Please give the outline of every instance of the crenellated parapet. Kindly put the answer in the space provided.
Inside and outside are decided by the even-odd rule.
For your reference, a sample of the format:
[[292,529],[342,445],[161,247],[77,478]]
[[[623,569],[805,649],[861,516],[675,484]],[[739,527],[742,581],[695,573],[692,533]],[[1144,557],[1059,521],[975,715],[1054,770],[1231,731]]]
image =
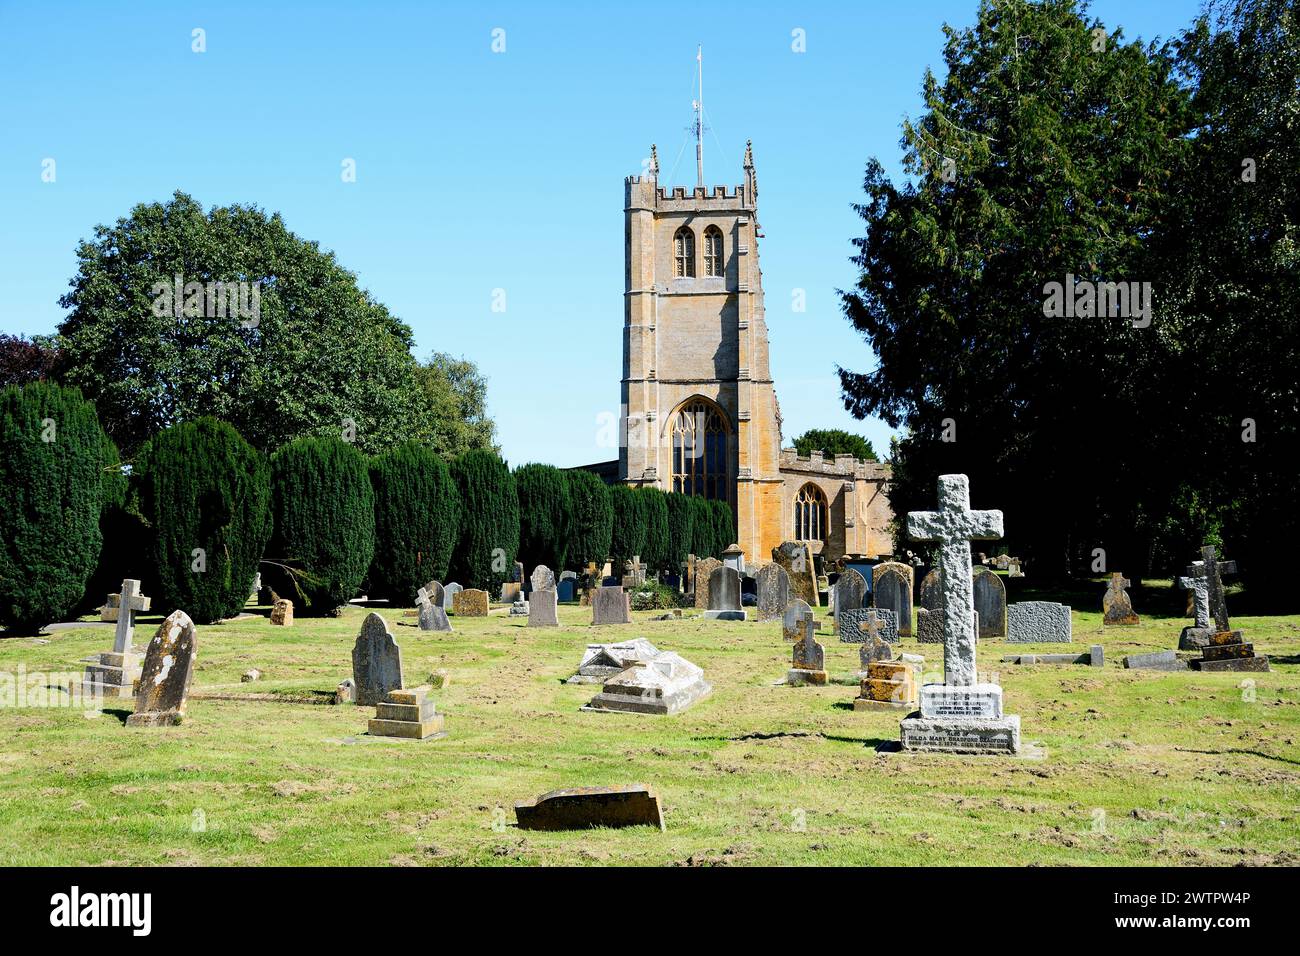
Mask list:
[[892,472],[890,465],[874,461],[861,460],[850,454],[842,454],[827,458],[821,450],[812,450],[808,457],[801,457],[795,448],[781,448],[780,453],[780,467],[783,472],[787,471],[865,480],[888,480]]

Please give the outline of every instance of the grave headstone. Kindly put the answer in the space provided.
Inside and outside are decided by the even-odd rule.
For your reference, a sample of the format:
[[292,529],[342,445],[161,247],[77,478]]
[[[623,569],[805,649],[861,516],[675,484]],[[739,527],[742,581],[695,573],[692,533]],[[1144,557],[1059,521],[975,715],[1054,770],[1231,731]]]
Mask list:
[[839,639],[841,643],[864,643],[882,641],[891,644],[899,642],[897,619],[891,609],[873,607],[848,609],[836,617],[839,628]]
[[882,640],[868,640],[859,645],[860,673],[865,673],[870,663],[881,661],[890,661],[893,657],[893,649],[890,644]]
[[912,597],[914,569],[909,565],[898,562],[883,562],[872,567],[873,580],[872,587],[874,607],[893,610],[897,620],[898,634],[903,637],[911,637],[913,633],[912,625],[913,611]]
[[664,824],[658,796],[652,788],[639,784],[625,787],[585,787],[557,790],[543,794],[532,801],[517,801],[514,806],[518,827],[523,830],[556,831],[602,827],[617,828],[633,826],[649,826],[664,830]]
[[431,580],[422,587],[417,594],[417,606],[421,595],[425,596],[434,604],[440,607],[446,607],[445,594],[445,590],[442,584],[436,580]]
[[1103,625],[1137,625],[1140,617],[1134,613],[1130,597],[1125,589],[1132,584],[1121,572],[1113,572],[1103,599]]
[[1002,687],[992,682],[979,682],[976,667],[976,630],[970,541],[993,540],[1003,537],[1003,516],[999,510],[977,511],[970,508],[969,480],[965,475],[941,475],[938,480],[939,511],[908,513],[906,520],[908,535],[915,540],[937,543],[943,595],[944,684],[925,684],[920,690],[920,710],[900,722],[901,744],[907,750],[971,753],[1017,753],[1020,748],[1020,717],[1002,713]]
[[593,614],[592,625],[631,624],[629,594],[620,586],[608,586],[596,589],[593,593],[591,604]]
[[399,688],[388,691],[376,705],[376,715],[368,721],[368,733],[372,736],[381,736],[420,740],[434,739],[446,736],[444,716],[436,712],[435,703],[429,696],[432,689],[428,684],[408,689]]
[[739,574],[743,575],[746,570],[744,553],[738,544],[733,543],[725,549],[722,555],[723,564],[736,570]]
[[788,573],[779,564],[770,563],[760,568],[756,575],[756,606],[757,619],[762,622],[776,620],[783,617],[792,595]]
[[279,598],[273,602],[269,623],[276,626],[292,626],[294,618],[294,608],[293,603],[290,599]]
[[541,590],[556,591],[556,581],[555,574],[546,565],[538,565],[534,570],[530,578],[530,590],[533,592]]
[[714,569],[710,575],[708,587],[709,599],[709,606],[703,615],[707,618],[744,619],[745,615],[742,606],[740,574],[734,568],[724,565]]
[[622,581],[622,586],[626,589],[638,588],[646,582],[646,567],[642,564],[639,554],[625,562],[625,571]]
[[568,603],[577,601],[577,577],[575,573],[571,571],[567,571],[562,574],[560,579],[557,584],[557,593],[559,602]]
[[384,700],[389,692],[403,687],[403,676],[401,652],[383,617],[372,611],[366,616],[352,652],[353,678],[356,690],[356,703],[365,706],[375,706]]
[[940,572],[938,568],[932,568],[923,578],[918,589],[917,598],[917,609],[922,608],[933,611],[943,611],[943,595],[940,580]]
[[[1179,650],[1197,650],[1205,647],[1217,631],[1210,619],[1208,586],[1204,573],[1193,576],[1179,577],[1179,585],[1188,591],[1188,597],[1195,624],[1183,628],[1180,634]],[[1203,562],[1193,562],[1192,569],[1199,570],[1203,569]]]
[[918,607],[916,611],[916,637],[919,643],[928,643],[939,644],[943,643],[943,614],[942,610]]
[[787,684],[793,686],[806,684],[825,685],[829,679],[825,667],[824,646],[815,640],[815,622],[810,618],[806,618],[802,620],[802,633],[800,639],[794,643],[792,653],[792,665],[787,674]]
[[1129,655],[1123,658],[1123,666],[1128,669],[1148,669],[1169,671],[1174,670],[1188,670],[1188,663],[1178,658],[1176,652],[1171,650],[1157,652]]
[[1189,577],[1200,576],[1205,579],[1209,611],[1218,632],[1231,631],[1221,575],[1237,573],[1236,561],[1219,561],[1214,545],[1206,545],[1201,550],[1202,560],[1186,569],[1186,573]]
[[488,615],[488,593],[482,589],[458,589],[453,595],[453,613],[459,617],[479,617]]
[[804,601],[811,607],[819,607],[819,593],[816,572],[810,547],[806,542],[785,541],[772,550],[772,559],[785,569],[789,578],[793,595]]
[[978,637],[983,638],[1005,637],[1007,633],[1007,604],[1005,586],[1000,577],[986,568],[978,568],[973,571],[973,599],[979,622]]
[[439,632],[449,632],[453,630],[445,609],[435,602],[426,589],[422,588],[418,600],[418,622],[420,630]]
[[[196,630],[192,621],[184,611],[176,610],[162,622],[146,649],[135,699],[135,711],[127,720],[127,726],[157,727],[178,725],[183,718],[197,650]],[[128,606],[124,600],[123,609]]]
[[1055,602],[1033,601],[1010,604],[1008,608],[1007,641],[1013,643],[1026,643],[1049,642],[1072,643],[1072,631],[1071,608]]
[[863,608],[868,592],[867,580],[857,571],[849,567],[840,574],[833,588],[832,596],[835,616],[835,631],[841,633],[840,621],[844,613]]
[[801,639],[804,632],[802,620],[806,618],[810,620],[814,620],[814,613],[811,607],[802,599],[794,598],[787,605],[782,616],[783,637],[787,641],[796,641]]
[[1241,630],[1217,631],[1210,639],[1209,643],[1201,649],[1202,657],[1191,661],[1190,666],[1193,670],[1204,671],[1229,671],[1268,672],[1270,669],[1268,657],[1254,653],[1253,644],[1244,642]]
[[507,581],[502,583],[498,603],[505,604],[512,604],[522,599],[522,583],[515,581]]
[[528,627],[558,627],[558,592],[553,589],[535,589],[531,594],[528,604]]
[[710,558],[698,559],[695,563],[695,569],[693,582],[694,592],[694,606],[698,609],[705,610],[709,608],[710,579],[713,572],[724,565],[715,558]]
[[444,609],[451,613],[455,613],[454,608],[454,601],[455,595],[463,590],[463,586],[456,582],[451,582],[443,587],[443,598],[442,605]]

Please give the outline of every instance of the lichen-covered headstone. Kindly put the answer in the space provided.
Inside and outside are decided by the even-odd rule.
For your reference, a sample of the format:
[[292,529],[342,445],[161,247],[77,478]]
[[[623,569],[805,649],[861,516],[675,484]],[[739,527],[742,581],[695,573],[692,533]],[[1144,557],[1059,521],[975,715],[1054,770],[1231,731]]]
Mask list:
[[810,547],[806,542],[786,541],[772,549],[772,559],[785,569],[789,577],[793,595],[804,601],[811,607],[819,607],[819,594],[815,569]]
[[943,611],[943,598],[940,572],[938,568],[932,568],[923,578],[918,589],[916,605],[918,609],[922,608],[932,611]]
[[796,641],[801,639],[804,632],[804,627],[802,623],[804,619],[814,619],[814,613],[811,607],[802,599],[794,598],[787,605],[782,616],[783,636],[786,641]]
[[558,594],[555,588],[549,589],[533,589],[528,603],[528,627],[558,627]]
[[695,608],[703,610],[709,608],[710,580],[713,571],[723,566],[722,562],[712,557],[696,560],[693,583]]
[[488,616],[488,594],[485,590],[471,588],[457,591],[453,597],[453,613],[459,617],[471,617]]
[[169,726],[180,723],[184,713],[197,650],[195,625],[184,611],[177,610],[166,618],[155,633],[146,649],[135,700],[135,712],[127,719],[127,725],[148,727]]
[[1122,572],[1113,572],[1107,586],[1107,590],[1103,598],[1103,625],[1138,625],[1139,617],[1134,612],[1130,597],[1125,589],[1131,585],[1131,581],[1123,576]]
[[770,621],[782,618],[791,597],[791,588],[788,574],[779,564],[770,563],[761,567],[755,576],[756,590],[756,608],[758,621]]
[[600,625],[626,624],[631,623],[629,595],[621,586],[608,586],[595,589],[592,594],[591,603],[593,614],[592,625]]
[[532,592],[544,590],[556,591],[556,580],[555,575],[546,565],[537,565],[530,578],[530,587]]
[[384,619],[379,614],[372,612],[366,616],[352,652],[353,678],[356,690],[356,704],[373,707],[384,700],[389,692],[403,687],[402,659],[400,650]]
[[293,615],[294,609],[293,602],[288,599],[280,598],[274,601],[270,617],[270,624],[277,626],[293,626]]
[[839,627],[839,638],[842,643],[862,643],[878,641],[889,643],[897,643],[899,639],[897,620],[892,609],[874,608],[850,608],[837,616]]

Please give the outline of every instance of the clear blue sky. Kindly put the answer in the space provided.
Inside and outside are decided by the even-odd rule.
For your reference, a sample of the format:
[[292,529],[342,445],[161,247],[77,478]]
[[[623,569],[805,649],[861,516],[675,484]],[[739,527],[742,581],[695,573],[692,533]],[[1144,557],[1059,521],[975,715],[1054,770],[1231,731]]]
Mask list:
[[[579,4],[0,2],[0,297],[0,331],[28,334],[54,331],[79,240],[142,201],[164,200],[180,188],[207,206],[249,202],[282,214],[291,230],[332,250],[370,292],[413,327],[420,357],[435,349],[472,358],[489,378],[490,409],[507,459],[573,465],[617,456],[599,443],[598,416],[618,413],[623,305],[622,178],[640,171],[652,141],[659,146],[664,183],[694,185],[693,151],[686,147],[670,180],[690,119],[696,43],[705,45],[706,179],[712,184],[739,184],[744,141],[752,138],[760,187],[761,255],[773,365],[787,443],[810,426],[858,430],[887,452],[890,430],[880,421],[855,422],[843,409],[833,365],[867,369],[872,355],[842,317],[834,290],[852,285],[851,248],[864,163],[873,154],[898,173],[900,119],[920,113],[919,84],[926,66],[942,72],[942,22],[964,27],[975,18],[976,0],[747,4],[667,3]],[[1169,37],[1194,18],[1199,0],[1097,0],[1091,12],[1130,37]],[[357,182],[341,182],[343,159],[356,160]],[[190,51],[195,27],[206,30],[207,52]],[[807,312],[790,310],[795,288],[807,290]],[[493,289],[506,290],[506,313],[491,311]],[[56,182],[40,180],[45,158],[56,159]],[[806,53],[791,52],[795,28],[806,31]],[[496,28],[505,30],[505,53],[491,51]]]

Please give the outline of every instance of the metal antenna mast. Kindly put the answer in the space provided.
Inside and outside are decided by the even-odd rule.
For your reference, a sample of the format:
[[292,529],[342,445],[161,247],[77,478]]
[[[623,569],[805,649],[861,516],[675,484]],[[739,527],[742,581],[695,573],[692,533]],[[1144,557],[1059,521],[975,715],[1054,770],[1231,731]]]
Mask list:
[[692,105],[695,111],[695,121],[697,169],[697,185],[702,188],[705,184],[703,170],[703,122],[702,118],[703,110],[703,81],[702,44],[697,47],[698,81],[698,97]]

